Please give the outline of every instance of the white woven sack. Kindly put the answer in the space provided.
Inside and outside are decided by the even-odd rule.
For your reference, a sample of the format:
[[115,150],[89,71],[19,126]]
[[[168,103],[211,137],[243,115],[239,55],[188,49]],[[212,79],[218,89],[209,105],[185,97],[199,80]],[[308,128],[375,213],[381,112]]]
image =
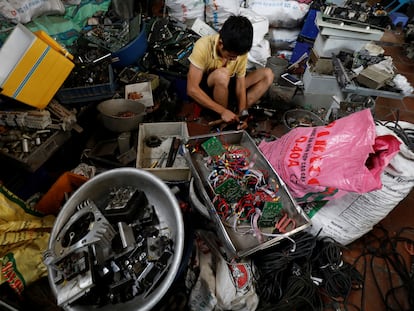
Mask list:
[[293,28],[280,28],[270,27],[268,37],[272,50],[291,49],[293,49],[295,45],[301,29],[297,27]]
[[28,0],[24,1],[18,0],[0,0],[0,14],[5,18],[11,22],[15,24],[20,23],[24,24],[29,22],[36,17],[43,15],[59,15],[64,14],[65,10],[64,4],[59,0]]
[[188,21],[194,20],[198,18],[204,21],[205,19],[204,17],[205,5],[203,0],[166,0],[165,4],[168,9],[168,13],[170,17],[184,23]]
[[206,23],[213,27],[215,30],[219,31],[226,20],[229,16],[234,15],[240,15],[240,9],[239,0],[205,0]]
[[264,16],[268,18],[270,27],[291,28],[298,27],[302,22],[304,18],[309,10],[309,4],[304,3],[300,3],[296,1],[288,0],[248,0],[248,7],[254,11],[258,14]]

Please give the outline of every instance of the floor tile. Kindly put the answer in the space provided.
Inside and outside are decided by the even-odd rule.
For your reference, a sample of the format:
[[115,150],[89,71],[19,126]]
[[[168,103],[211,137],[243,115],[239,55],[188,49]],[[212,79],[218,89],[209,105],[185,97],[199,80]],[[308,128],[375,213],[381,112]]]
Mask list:
[[389,108],[385,105],[377,105],[376,109],[375,110],[375,117],[377,120],[386,121],[393,121],[394,119],[393,115]]
[[[408,122],[413,123],[414,123],[414,111],[401,110],[397,111],[394,110],[394,116],[395,114],[396,116],[398,111],[399,119],[399,120]],[[395,118],[394,120],[396,120]]]
[[[406,110],[410,111],[414,111],[414,97],[408,97],[404,98],[403,102],[406,109]],[[413,80],[414,82],[414,79]]]
[[400,99],[395,99],[382,97],[378,97],[376,100],[376,105],[380,106],[384,106],[388,108],[389,109],[404,109],[405,111],[405,106],[403,105],[403,101]]

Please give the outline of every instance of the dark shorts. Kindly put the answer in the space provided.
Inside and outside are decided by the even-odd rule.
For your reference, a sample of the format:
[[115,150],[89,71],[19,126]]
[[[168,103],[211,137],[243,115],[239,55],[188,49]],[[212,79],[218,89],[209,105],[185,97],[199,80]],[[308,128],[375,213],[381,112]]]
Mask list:
[[[229,91],[228,106],[227,108],[232,111],[237,112],[238,107],[237,103],[236,90],[236,77],[232,77],[230,80],[229,85]],[[208,75],[204,75],[202,81],[200,82],[200,86],[206,93],[208,95],[212,98],[213,98],[213,88],[208,87],[207,80]]]

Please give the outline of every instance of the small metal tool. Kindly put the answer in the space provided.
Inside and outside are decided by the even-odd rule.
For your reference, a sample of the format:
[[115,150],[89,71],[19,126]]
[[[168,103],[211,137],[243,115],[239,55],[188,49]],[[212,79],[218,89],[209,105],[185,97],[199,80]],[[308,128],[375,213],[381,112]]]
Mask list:
[[163,154],[162,154],[158,163],[157,167],[161,168],[167,157],[167,152],[163,152]]
[[167,160],[166,165],[166,167],[172,167],[174,163],[181,141],[179,138],[175,137],[173,137],[173,138]]

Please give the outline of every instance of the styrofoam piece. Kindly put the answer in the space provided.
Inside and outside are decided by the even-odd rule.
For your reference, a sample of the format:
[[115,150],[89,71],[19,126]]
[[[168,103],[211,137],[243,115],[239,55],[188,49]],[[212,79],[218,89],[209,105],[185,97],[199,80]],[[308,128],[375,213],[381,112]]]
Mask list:
[[191,28],[193,31],[202,37],[208,35],[212,35],[217,33],[217,31],[215,30],[206,23],[199,18],[196,18]]
[[[143,83],[138,83],[125,85],[125,99],[130,99],[135,100],[143,104],[147,107],[152,107],[154,104],[153,99],[151,82],[141,82]],[[135,92],[140,94],[140,98],[136,99],[130,98],[130,94]]]

